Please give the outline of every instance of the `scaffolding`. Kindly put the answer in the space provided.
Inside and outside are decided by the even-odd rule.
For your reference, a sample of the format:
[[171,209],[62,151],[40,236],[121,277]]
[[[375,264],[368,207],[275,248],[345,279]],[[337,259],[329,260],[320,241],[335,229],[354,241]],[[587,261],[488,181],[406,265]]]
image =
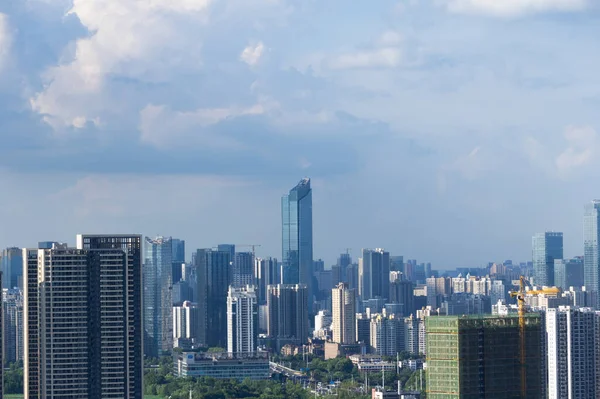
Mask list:
[[[519,319],[516,315],[503,316],[493,315],[471,315],[467,316],[432,316],[426,318],[427,372],[427,399],[521,399],[521,369]],[[524,319],[527,344],[525,351],[527,382],[527,399],[543,398],[542,338],[543,324],[539,314],[527,314]]]

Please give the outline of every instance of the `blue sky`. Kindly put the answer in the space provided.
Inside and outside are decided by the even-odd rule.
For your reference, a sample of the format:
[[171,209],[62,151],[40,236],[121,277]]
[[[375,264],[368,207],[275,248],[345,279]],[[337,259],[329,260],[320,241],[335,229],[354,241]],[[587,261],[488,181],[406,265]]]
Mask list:
[[564,231],[566,257],[582,253],[583,203],[600,196],[598,181],[600,162],[600,12],[597,0],[406,0],[402,1],[278,0],[21,0],[0,2],[0,218],[0,245],[27,246],[48,238],[72,242],[77,232],[135,232],[178,236],[188,241],[188,250],[226,242],[263,245],[257,253],[280,257],[280,196],[306,175],[313,179],[315,255],[331,262],[349,246],[356,258],[361,247],[379,247],[445,268],[506,259],[529,260],[532,233],[547,230]]

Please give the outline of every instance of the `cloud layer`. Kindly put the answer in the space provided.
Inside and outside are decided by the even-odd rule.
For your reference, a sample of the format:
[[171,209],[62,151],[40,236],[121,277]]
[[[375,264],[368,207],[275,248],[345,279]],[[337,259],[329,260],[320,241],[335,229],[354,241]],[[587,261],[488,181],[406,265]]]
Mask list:
[[[0,4],[0,179],[4,188],[3,218],[15,228],[0,235],[0,244],[23,245],[42,239],[68,239],[78,231],[139,229],[144,233],[182,235],[192,246],[211,246],[220,241],[261,242],[266,255],[279,256],[278,198],[302,176],[314,177],[316,255],[330,262],[345,247],[383,246],[396,253],[433,262],[442,268],[513,258],[525,260],[530,256],[529,235],[545,229],[565,230],[567,254],[580,254],[581,204],[598,196],[597,189],[582,182],[593,181],[597,172],[600,89],[600,32],[591,0],[464,0],[384,2],[253,0],[31,0]],[[34,237],[26,226],[38,220],[46,220],[45,237]]]

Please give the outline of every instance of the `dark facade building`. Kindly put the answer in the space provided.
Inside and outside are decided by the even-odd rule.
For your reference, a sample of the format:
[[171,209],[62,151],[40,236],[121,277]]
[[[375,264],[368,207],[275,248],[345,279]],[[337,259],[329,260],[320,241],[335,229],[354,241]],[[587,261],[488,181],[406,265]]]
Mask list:
[[408,280],[396,280],[390,284],[390,296],[389,303],[395,304],[399,304],[401,309],[401,315],[405,317],[408,316],[416,311],[414,301],[414,286],[412,282]]
[[22,288],[23,265],[22,250],[21,248],[11,247],[2,251],[0,258],[1,270],[3,274],[3,279],[2,288],[8,289],[17,288]]
[[227,344],[227,299],[231,273],[231,252],[228,247],[223,250],[201,249],[197,251],[195,259],[196,263],[197,282],[196,299],[199,309],[199,320],[198,335],[199,343],[207,347],[216,347],[225,348]]
[[312,213],[312,192],[309,178],[303,179],[283,197],[281,202],[282,216],[282,278],[283,284],[303,284],[308,288],[307,302],[310,311],[315,293],[313,285],[313,236]]
[[25,353],[24,366],[25,398],[76,397],[97,399],[116,398],[143,398],[143,352],[141,235],[77,235],[77,248],[70,248],[65,244],[53,244],[52,249],[25,249],[27,283],[24,295]]
[[301,284],[291,285],[280,284],[268,286],[268,294],[267,305],[268,309],[267,334],[276,341],[276,345],[278,349],[289,343],[297,345],[306,343],[308,338],[309,321],[308,320],[307,297],[308,290],[306,286]]
[[534,275],[534,284],[537,286],[554,286],[554,263],[556,259],[563,259],[563,233],[557,232],[547,232],[535,234],[532,239],[532,251]]
[[182,279],[182,266],[185,262],[185,240],[177,239],[171,239],[172,251],[172,281],[174,285],[176,283]]
[[232,268],[232,285],[235,287],[243,287],[247,285],[254,285],[254,254],[251,252],[237,252],[233,261]]

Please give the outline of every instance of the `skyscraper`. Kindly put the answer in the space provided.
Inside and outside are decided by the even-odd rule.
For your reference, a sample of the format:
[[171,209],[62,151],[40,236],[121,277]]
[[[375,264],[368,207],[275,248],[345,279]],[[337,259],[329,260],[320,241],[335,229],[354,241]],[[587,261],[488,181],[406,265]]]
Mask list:
[[347,284],[343,283],[339,283],[336,288],[332,288],[332,324],[333,342],[344,344],[354,344],[356,339],[356,297],[354,289],[349,289]]
[[[600,200],[593,200],[592,202],[585,205],[584,220],[584,281],[587,291],[600,293],[600,248],[599,244],[600,238]],[[595,307],[598,308],[598,303]]]
[[591,308],[583,308],[577,309],[561,306],[557,309],[546,309],[546,328],[548,349],[548,398],[553,399],[569,398],[586,399],[596,399],[596,361],[598,353],[598,342],[596,342],[596,325],[600,319],[600,315],[595,313]]
[[554,263],[555,259],[563,259],[563,233],[557,232],[536,233],[532,239],[532,253],[534,272],[534,283],[538,286],[554,286]]
[[141,304],[142,300],[141,235],[77,235],[77,248],[70,248],[65,244],[53,244],[51,249],[24,249],[24,255],[28,282],[25,288],[25,398],[75,397],[86,398],[142,398],[143,361]]
[[182,269],[185,262],[185,240],[177,239],[171,239],[172,253],[172,283],[174,284],[182,279]]
[[231,251],[225,250],[199,249],[196,254],[195,260],[197,264],[196,268],[197,278],[196,300],[199,308],[199,343],[208,347],[216,347],[225,348],[227,344],[227,299],[231,273]]
[[401,315],[406,317],[416,311],[414,304],[414,287],[412,282],[407,280],[400,280],[398,279],[390,283],[390,303],[399,304],[401,305]]
[[312,214],[312,192],[309,178],[303,179],[282,198],[282,256],[283,284],[305,284],[308,290],[307,301],[310,310],[312,306],[312,301],[315,294],[312,282],[313,270],[313,237]]
[[280,271],[278,265],[277,259],[267,258],[264,259],[260,258],[255,258],[255,267],[254,276],[258,289],[258,299],[259,305],[264,305],[267,301],[267,286],[272,285],[281,284]]
[[[497,398],[521,398],[521,376],[519,318],[515,316],[443,316],[425,317],[427,366],[426,374],[428,399]],[[545,388],[543,344],[543,322],[539,314],[526,314],[525,319],[525,363],[526,399],[544,399]]]
[[377,297],[387,299],[389,298],[389,287],[390,257],[388,252],[380,248],[375,249],[362,249],[362,258],[359,259],[358,271],[359,275],[359,294],[362,300],[366,300]]
[[3,274],[3,281],[2,288],[8,289],[17,287],[22,288],[23,264],[22,249],[13,247],[2,250],[1,259],[1,270]]
[[268,287],[267,302],[268,311],[267,330],[267,334],[277,342],[277,347],[280,348],[287,343],[296,344],[296,345],[306,343],[308,336],[308,328],[307,287],[301,284],[291,285],[277,284]]
[[170,237],[158,237],[154,239],[146,237],[145,242],[143,274],[144,278],[144,325],[146,337],[145,342],[145,356],[150,357],[160,357],[170,352],[173,348],[172,315],[172,241]]
[[230,287],[227,300],[227,351],[231,353],[252,352],[256,351],[258,331],[258,312],[256,291],[254,286],[249,285],[245,287]]
[[251,252],[236,252],[232,267],[232,285],[235,287],[243,287],[247,285],[254,285],[254,254]]

